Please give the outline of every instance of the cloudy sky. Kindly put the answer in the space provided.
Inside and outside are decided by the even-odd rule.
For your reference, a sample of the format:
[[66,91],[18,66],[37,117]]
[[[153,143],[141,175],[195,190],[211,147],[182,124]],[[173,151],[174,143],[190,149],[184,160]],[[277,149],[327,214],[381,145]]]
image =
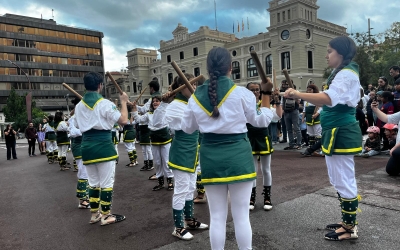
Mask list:
[[[189,32],[197,31],[200,26],[208,26],[215,30],[214,9],[214,0],[124,0],[37,0],[23,0],[13,1],[1,0],[0,9],[0,15],[9,13],[40,18],[42,13],[44,19],[52,19],[52,9],[54,9],[54,19],[61,24],[98,30],[104,32],[105,71],[119,70],[127,65],[126,51],[137,48],[159,49],[159,40],[167,40],[172,39],[172,32],[179,23],[189,28]],[[394,22],[399,20],[395,18],[400,12],[400,4],[393,0],[320,0],[316,3],[321,7],[318,11],[318,18],[348,27],[348,32],[366,32],[368,28],[368,18],[371,19],[372,34],[385,31]],[[239,32],[238,37],[254,35],[260,32],[265,32],[269,24],[269,14],[267,9],[269,5],[267,0],[216,0],[218,30],[226,32],[232,32],[232,25],[244,20],[246,28],[244,32]],[[250,30],[247,32],[247,17],[250,24]]]

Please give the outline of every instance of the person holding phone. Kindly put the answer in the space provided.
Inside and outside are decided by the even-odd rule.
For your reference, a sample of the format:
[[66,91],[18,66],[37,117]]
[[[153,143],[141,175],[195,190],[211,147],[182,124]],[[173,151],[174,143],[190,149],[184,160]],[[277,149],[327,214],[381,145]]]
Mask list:
[[7,160],[11,160],[11,154],[12,152],[13,159],[17,159],[16,150],[15,148],[16,144],[16,135],[19,131],[20,130],[16,131],[13,129],[11,124],[8,124],[4,132],[6,141],[7,155]]

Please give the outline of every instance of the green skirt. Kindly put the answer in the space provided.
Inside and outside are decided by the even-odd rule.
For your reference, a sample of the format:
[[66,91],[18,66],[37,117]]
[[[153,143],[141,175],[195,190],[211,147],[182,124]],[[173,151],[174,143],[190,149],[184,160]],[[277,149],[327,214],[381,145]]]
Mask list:
[[164,145],[170,143],[172,140],[169,132],[168,127],[155,131],[150,131],[150,137],[152,146],[153,145]]
[[136,138],[136,132],[134,128],[134,125],[125,125],[124,128],[124,134],[123,141],[126,142],[134,142]]
[[118,157],[115,147],[111,139],[111,130],[96,130],[92,129],[83,133],[81,148],[83,164],[86,165],[95,164],[103,162],[113,161],[117,159]]
[[322,138],[321,140],[323,153],[328,156],[335,155],[354,155],[362,151],[362,138],[360,128],[358,122],[341,127],[337,127],[330,129],[326,129],[322,131]]
[[71,137],[71,147],[72,153],[75,159],[80,159],[82,158],[81,145],[82,140],[82,136],[78,136],[80,137],[74,137],[76,138]]
[[187,134],[180,130],[175,131],[175,136],[172,142],[169,154],[169,160],[168,165],[170,168],[192,173],[194,173],[198,164],[198,140],[199,132],[197,131],[191,134]]
[[139,133],[140,139],[140,145],[149,145],[151,144],[150,137],[150,128],[149,130],[148,125],[139,125],[139,127],[140,135]]
[[272,142],[270,137],[269,134],[268,128],[260,128],[254,127],[250,125],[251,126],[247,126],[248,132],[248,137],[250,141],[251,146],[253,155],[268,155],[275,151],[274,150],[272,146]]
[[200,158],[202,173],[202,185],[209,185],[228,184],[249,181],[256,179],[256,174],[252,154],[251,146],[246,134],[247,133],[239,134],[215,134],[207,133],[203,135],[202,143],[200,149]]
[[60,145],[70,145],[70,141],[68,135],[69,134],[65,131],[58,131],[57,134],[57,143],[58,147]]
[[48,131],[50,132],[46,132],[45,137],[47,136],[47,139],[45,140],[52,142],[58,141],[57,140],[57,136],[54,131]]
[[112,141],[114,145],[117,145],[119,143],[118,140],[117,136],[116,131],[112,131]]

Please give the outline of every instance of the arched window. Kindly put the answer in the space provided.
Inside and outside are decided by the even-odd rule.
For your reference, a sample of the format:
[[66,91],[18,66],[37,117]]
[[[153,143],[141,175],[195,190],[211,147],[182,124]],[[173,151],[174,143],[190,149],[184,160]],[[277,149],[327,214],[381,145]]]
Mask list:
[[266,58],[266,74],[272,74],[272,55],[268,55]]
[[240,65],[238,61],[234,61],[233,63],[232,61],[232,78],[233,80],[240,79]]
[[258,76],[257,68],[256,67],[252,58],[250,58],[247,62],[247,77],[253,77]]

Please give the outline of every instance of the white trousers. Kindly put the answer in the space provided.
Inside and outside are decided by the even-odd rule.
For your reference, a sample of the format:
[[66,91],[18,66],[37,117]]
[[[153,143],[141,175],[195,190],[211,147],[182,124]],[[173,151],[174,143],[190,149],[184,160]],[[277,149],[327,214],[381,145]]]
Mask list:
[[141,145],[143,156],[143,160],[153,160],[152,147],[151,145]]
[[61,145],[59,146],[58,147],[58,157],[63,157],[61,156],[67,157],[68,145]]
[[127,152],[130,152],[137,149],[135,147],[135,142],[124,142],[125,148]]
[[87,170],[89,184],[91,187],[108,188],[112,188],[114,183],[115,171],[115,161],[113,160],[114,161],[102,162],[104,163],[91,164],[86,166],[86,172]]
[[312,126],[307,125],[307,133],[309,136],[320,137],[321,137],[322,133],[322,128],[320,124],[316,124]]
[[174,193],[172,199],[172,208],[176,210],[183,210],[186,201],[193,200],[193,196],[196,186],[196,177],[197,179],[196,173],[191,173],[173,169],[172,171],[174,176]]
[[118,148],[118,144],[113,145],[115,146],[115,149],[118,156],[119,156]]
[[331,156],[325,156],[330,182],[335,188],[342,198],[351,199],[357,197],[358,192],[357,191],[357,186],[355,177],[354,160],[354,155],[333,155]]
[[[260,158],[260,165],[263,177],[263,186],[272,186],[271,164],[271,154],[269,155],[261,155]],[[258,163],[258,156],[254,154],[253,159],[256,171],[257,173],[258,167],[257,169]],[[256,187],[256,178],[253,182],[253,187]]]
[[86,167],[83,163],[82,159],[76,159],[76,163],[78,167],[78,170],[77,175],[78,179],[88,179],[88,176],[87,172]]
[[238,245],[238,249],[252,249],[252,231],[249,218],[249,211],[248,204],[250,199],[252,186],[253,181],[247,181],[233,184],[219,185],[206,185],[205,187],[207,196],[210,214],[210,228],[209,232],[211,245],[212,250],[220,250],[224,249],[226,237],[226,223],[228,212],[228,191],[233,201],[231,204],[231,211],[234,223],[236,240]]
[[46,141],[46,147],[47,151],[52,152],[56,150],[57,148],[57,144],[54,140],[54,142],[48,141]]
[[171,144],[172,143],[167,143],[169,144],[161,145],[152,145],[152,149],[154,161],[154,165],[156,172],[156,177],[158,178],[162,176],[169,178],[170,178],[174,177],[172,172],[169,168],[167,162],[168,164],[169,158],[169,152]]

